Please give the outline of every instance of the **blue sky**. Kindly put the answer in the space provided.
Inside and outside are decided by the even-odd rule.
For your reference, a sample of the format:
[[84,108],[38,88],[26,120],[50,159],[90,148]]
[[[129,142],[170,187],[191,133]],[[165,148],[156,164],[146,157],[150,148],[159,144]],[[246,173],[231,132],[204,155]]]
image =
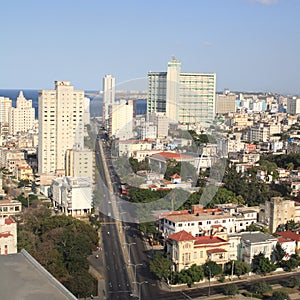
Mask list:
[[27,0],[0,1],[1,14],[0,37],[1,42],[0,69],[0,89],[53,89],[54,80],[70,80],[76,89],[91,89],[98,90],[102,88],[102,77],[106,74],[111,74],[116,77],[116,83],[131,81],[136,88],[146,82],[147,71],[165,71],[169,60],[174,55],[181,61],[183,72],[215,72],[217,76],[217,90],[228,88],[232,90],[274,92],[300,94],[300,1],[296,0],[189,0],[185,1],[155,0],[148,1],[134,0],[115,1],[87,0],[53,0],[49,1]]

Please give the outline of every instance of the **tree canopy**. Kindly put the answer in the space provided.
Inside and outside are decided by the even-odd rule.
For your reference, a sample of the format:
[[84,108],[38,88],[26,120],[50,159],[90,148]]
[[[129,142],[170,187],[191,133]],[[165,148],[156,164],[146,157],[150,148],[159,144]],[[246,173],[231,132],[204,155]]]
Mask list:
[[79,295],[81,297],[85,297],[95,293],[96,289],[96,281],[88,272],[89,264],[87,258],[97,246],[98,242],[98,238],[97,231],[91,226],[84,222],[65,215],[55,216],[51,216],[50,210],[42,206],[35,208],[31,208],[24,212],[22,221],[18,227],[18,247],[20,251],[23,247],[40,262],[47,270],[63,284],[75,295]]

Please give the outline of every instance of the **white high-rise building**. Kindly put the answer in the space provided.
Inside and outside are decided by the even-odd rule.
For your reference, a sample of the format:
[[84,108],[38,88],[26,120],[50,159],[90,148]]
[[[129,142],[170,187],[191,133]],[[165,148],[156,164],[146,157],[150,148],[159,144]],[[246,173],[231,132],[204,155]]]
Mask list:
[[15,135],[19,132],[26,132],[34,127],[35,115],[35,110],[32,106],[32,100],[30,99],[26,100],[24,96],[22,91],[20,91],[19,95],[16,101],[16,107],[11,107],[9,129],[11,134]]
[[113,104],[109,106],[110,110],[109,111],[109,132],[110,136],[121,139],[121,140],[133,138],[133,117],[134,105],[132,100],[127,101],[125,100],[120,100],[120,101]]
[[300,114],[300,98],[292,97],[294,98],[289,98],[287,101],[287,113],[290,114],[294,115],[299,114]]
[[103,79],[103,110],[102,115],[103,121],[108,120],[109,118],[109,106],[113,104],[115,101],[115,78],[111,75],[105,75]]
[[167,72],[148,72],[148,90],[147,115],[149,120],[149,114],[159,112],[166,113],[169,122],[191,124],[205,122],[213,120],[215,113],[216,73],[181,73],[181,62],[173,58],[168,64]]
[[87,97],[85,97],[84,100],[84,113],[83,117],[84,121],[84,125],[90,124],[90,99]]
[[12,100],[6,97],[2,97],[1,95],[0,100],[0,122],[1,124],[5,123],[9,123],[9,117],[12,106]]
[[81,149],[84,145],[84,123],[83,119],[84,109],[84,90],[74,90],[74,88],[69,81],[55,81],[55,90],[45,90],[39,91],[39,103],[38,107],[39,133],[38,162],[38,170],[40,175],[44,174],[51,175],[65,175],[65,160],[66,150],[76,148]]

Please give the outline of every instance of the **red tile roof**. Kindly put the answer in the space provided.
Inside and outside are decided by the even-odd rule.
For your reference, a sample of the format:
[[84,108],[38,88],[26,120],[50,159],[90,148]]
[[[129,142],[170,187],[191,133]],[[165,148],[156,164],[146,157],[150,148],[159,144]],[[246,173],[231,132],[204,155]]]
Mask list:
[[286,238],[282,237],[278,237],[277,240],[278,243],[293,242],[295,242],[293,240]]
[[10,232],[2,232],[4,233],[0,233],[0,238],[6,238],[13,235],[10,234]]
[[211,254],[218,253],[223,253],[228,252],[224,249],[220,248],[215,248],[217,249],[213,249],[207,250],[207,253]]
[[296,241],[300,241],[300,234],[294,233],[296,232],[289,231],[285,231],[283,232],[276,232],[276,234],[282,237],[290,239]]
[[197,239],[194,236],[187,232],[183,230],[182,231],[175,233],[169,236],[169,240],[170,239],[177,241],[192,241]]
[[160,156],[165,158],[166,159],[173,159],[177,160],[178,159],[192,159],[192,157],[190,156],[177,153],[169,152],[160,152],[154,155],[155,156]]
[[11,217],[7,217],[5,220],[5,224],[8,225],[13,224],[11,223],[15,223],[15,222]]
[[176,173],[175,174],[170,177],[170,178],[177,179],[181,178],[181,176]]
[[199,245],[198,246],[210,244],[225,243],[227,243],[228,242],[218,237],[208,236],[199,236],[201,237],[197,237],[195,243],[194,242],[195,246]]

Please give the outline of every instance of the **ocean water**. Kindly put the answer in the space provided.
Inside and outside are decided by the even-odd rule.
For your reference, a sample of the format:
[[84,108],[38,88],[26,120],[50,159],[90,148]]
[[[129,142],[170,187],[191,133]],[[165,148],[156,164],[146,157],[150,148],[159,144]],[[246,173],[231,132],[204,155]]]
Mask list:
[[[91,102],[90,103],[90,111],[91,117],[98,117],[102,115],[102,97],[98,96],[94,97],[92,97],[87,94],[86,96],[90,98]],[[27,99],[31,99],[32,101],[33,106],[35,109],[35,117],[38,118],[38,90],[22,90],[25,98]],[[0,89],[0,96],[7,97],[11,99],[14,107],[16,106],[16,100],[20,92],[20,90],[12,89]],[[146,113],[146,100],[135,100],[135,111],[137,115],[144,114]],[[88,91],[89,94],[92,91]]]

